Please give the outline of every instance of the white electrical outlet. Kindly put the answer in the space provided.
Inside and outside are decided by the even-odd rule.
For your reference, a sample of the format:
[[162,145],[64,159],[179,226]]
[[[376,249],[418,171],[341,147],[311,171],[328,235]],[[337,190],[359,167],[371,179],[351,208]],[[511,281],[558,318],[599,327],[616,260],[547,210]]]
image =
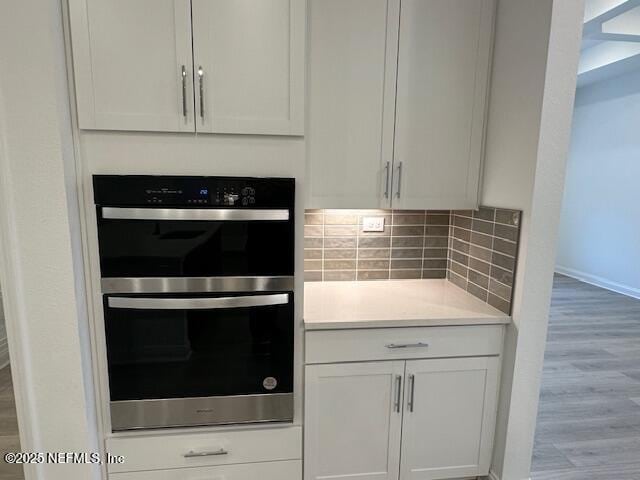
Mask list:
[[385,218],[380,216],[381,217],[363,217],[363,232],[384,232],[384,224]]

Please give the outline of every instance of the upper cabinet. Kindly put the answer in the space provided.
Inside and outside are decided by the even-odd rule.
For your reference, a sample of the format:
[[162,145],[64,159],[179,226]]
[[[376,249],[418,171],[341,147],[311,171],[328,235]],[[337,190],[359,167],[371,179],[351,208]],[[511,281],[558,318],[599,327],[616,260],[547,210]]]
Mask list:
[[308,63],[308,95],[309,115],[307,128],[308,190],[312,206],[361,208],[390,206],[390,180],[393,156],[394,115],[400,0],[309,0],[308,9],[309,40]]
[[408,209],[417,208],[450,209],[476,207],[483,149],[485,115],[492,42],[494,0],[402,0],[398,66],[395,149],[394,158],[396,165],[396,196],[393,207]]
[[309,17],[310,39],[308,83],[308,206],[315,208],[359,208],[452,209],[477,207],[483,151],[485,118],[492,47],[495,0],[397,0],[349,0],[342,2],[331,0],[311,0]]
[[302,135],[304,122],[304,50],[305,0],[89,0],[70,0],[73,59],[80,128],[87,129],[287,135]]

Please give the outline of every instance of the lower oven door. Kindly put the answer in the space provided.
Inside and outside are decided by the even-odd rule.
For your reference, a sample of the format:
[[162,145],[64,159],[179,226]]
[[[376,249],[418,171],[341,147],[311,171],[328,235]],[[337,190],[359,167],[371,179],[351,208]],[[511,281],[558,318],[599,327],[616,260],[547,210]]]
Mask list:
[[106,340],[111,406],[112,430],[241,423],[293,421],[293,333],[294,321],[293,292],[263,294],[185,295],[104,295]]

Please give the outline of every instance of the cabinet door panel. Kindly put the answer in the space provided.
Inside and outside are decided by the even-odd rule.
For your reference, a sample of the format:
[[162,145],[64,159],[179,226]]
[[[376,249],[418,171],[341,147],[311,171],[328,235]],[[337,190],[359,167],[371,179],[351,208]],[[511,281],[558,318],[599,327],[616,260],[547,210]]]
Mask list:
[[[91,129],[160,131],[194,131],[190,7],[190,0],[70,0],[70,13],[74,59],[74,69],[80,128]],[[184,67],[184,93],[182,67]]]
[[304,47],[305,0],[192,0],[193,17],[194,57],[196,71],[202,66],[203,78],[203,94],[201,103],[199,76],[195,74],[196,104],[198,111],[197,130],[201,132],[224,133],[302,135],[303,131]]
[[416,360],[407,362],[406,375],[405,411],[403,421],[401,480],[433,480],[461,478],[488,474],[492,446],[496,407],[499,357],[477,357],[442,360]]
[[[477,206],[479,181],[483,151],[485,114],[492,39],[495,0],[403,0],[400,27],[395,156],[396,170],[394,206],[400,208],[440,209],[473,208]],[[402,173],[397,169],[402,161]]]
[[376,208],[389,206],[390,191],[385,198],[386,162],[391,169],[393,150],[393,127],[395,115],[395,88],[399,15],[399,0],[309,0],[308,122],[307,130],[309,194],[309,208]]
[[[398,480],[401,417],[402,391],[400,384],[404,370],[404,362],[400,361],[307,366],[306,371],[305,429],[305,480],[357,478],[361,480]],[[395,408],[399,396],[399,408]]]

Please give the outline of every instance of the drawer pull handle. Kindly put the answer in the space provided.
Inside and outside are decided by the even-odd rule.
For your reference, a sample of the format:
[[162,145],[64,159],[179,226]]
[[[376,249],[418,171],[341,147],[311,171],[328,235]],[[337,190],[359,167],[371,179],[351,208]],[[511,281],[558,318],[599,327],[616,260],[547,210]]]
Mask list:
[[415,375],[411,374],[410,376],[409,374],[409,386],[410,390],[408,403],[407,405],[410,413],[414,411],[414,405],[415,383]]
[[212,456],[227,455],[228,451],[222,448],[221,449],[213,451],[204,451],[200,452],[190,451],[189,452],[184,454],[184,458],[204,457],[208,456]]
[[385,345],[386,348],[391,349],[417,348],[428,348],[429,344],[427,343],[420,342],[416,343],[400,344],[392,343]]

